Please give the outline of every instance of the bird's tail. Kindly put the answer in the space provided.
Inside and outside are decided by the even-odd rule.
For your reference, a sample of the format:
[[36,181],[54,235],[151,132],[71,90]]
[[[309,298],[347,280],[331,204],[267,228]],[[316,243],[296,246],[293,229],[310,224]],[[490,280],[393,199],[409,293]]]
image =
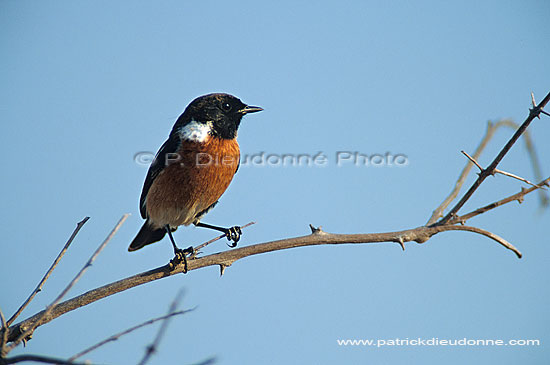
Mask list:
[[165,236],[166,232],[164,228],[156,229],[151,226],[147,220],[143,225],[138,233],[128,248],[128,251],[135,251],[145,246],[150,244],[161,240]]

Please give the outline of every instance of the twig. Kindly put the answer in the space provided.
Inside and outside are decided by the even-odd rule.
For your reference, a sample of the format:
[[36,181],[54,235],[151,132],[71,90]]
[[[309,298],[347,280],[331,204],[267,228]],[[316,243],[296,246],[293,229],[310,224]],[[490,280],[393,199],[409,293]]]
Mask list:
[[[539,186],[535,184],[534,184],[526,179],[511,173],[498,169],[494,169],[494,173],[497,174],[495,173],[501,174],[505,176],[511,177],[535,187],[546,190],[547,189],[543,186]],[[483,169],[477,161],[472,157],[464,151],[461,151],[468,159],[478,167],[480,171],[483,171]]]
[[168,324],[171,317],[170,314],[176,311],[180,301],[183,294],[183,290],[180,290],[172,302],[169,309],[168,314],[163,320],[160,327],[154,340],[150,345],[146,347],[145,353],[142,359],[138,364],[141,365],[145,365],[149,360],[153,354],[157,349],[163,336],[167,329]]
[[174,312],[160,317],[154,318],[120,332],[105,339],[82,351],[68,359],[69,361],[73,361],[80,357],[85,355],[110,342],[116,341],[121,337],[143,327],[150,325],[158,321],[163,320],[169,317],[186,314],[194,309],[189,310],[183,310]]
[[56,258],[51,266],[44,276],[35,289],[27,299],[15,313],[11,317],[7,323],[9,327],[13,322],[21,313],[28,305],[33,299],[37,293],[41,291],[44,284],[58,264],[71,244],[78,233],[83,226],[91,217],[85,217],[82,221],[78,222],[76,227],[63,248],[59,254]]
[[521,192],[514,194],[510,196],[477,209],[461,216],[458,216],[450,220],[447,224],[453,224],[466,222],[469,219],[505,204],[515,201],[521,202],[523,200],[524,196],[536,190],[540,189],[540,186],[548,185],[550,182],[550,176],[535,186],[531,188],[527,189],[522,188]]
[[496,168],[494,172],[497,173],[516,179],[534,187],[545,190],[547,189],[543,186],[540,186],[533,183],[521,177],[505,171],[497,169]]
[[[193,253],[188,257],[192,259],[196,257],[200,252],[200,250],[212,243],[226,237],[226,235],[225,234],[216,237],[199,245],[193,249]],[[240,227],[242,229],[246,228],[256,223],[257,222],[250,222]]]
[[90,267],[99,254],[116,233],[127,218],[130,215],[125,213],[107,237],[90,258],[86,264],[67,286],[58,296],[41,314],[37,321],[32,324],[28,327],[24,327],[17,339],[15,339],[11,345],[6,348],[7,352],[11,351],[14,348],[23,340],[33,333],[36,328],[43,322],[46,321],[54,309],[57,305],[83,275],[86,270]]
[[451,226],[445,226],[448,230],[467,231],[477,233],[487,237],[497,242],[506,248],[512,251],[516,254],[518,258],[521,258],[522,256],[521,252],[510,243],[501,237],[488,231],[475,227],[460,225],[453,225]]
[[480,171],[483,171],[483,169],[480,165],[476,160],[476,159],[472,157],[467,153],[463,150],[460,152],[465,155],[468,159],[478,167]]
[[9,358],[3,360],[5,364],[13,364],[21,362],[25,362],[29,361],[49,364],[66,365],[92,365],[88,362],[82,363],[77,363],[66,360],[37,355],[20,355]]
[[[527,150],[532,167],[535,181],[539,181],[543,179],[543,177],[538,156],[536,152],[528,130],[527,129],[523,135],[523,139],[525,143],[525,147]],[[541,207],[545,207],[549,205],[550,200],[548,194],[543,190],[539,190],[539,194],[541,205]],[[518,127],[516,124],[516,128]]]
[[192,365],[212,365],[216,363],[217,359],[215,357],[211,357],[211,358],[206,359],[197,363],[191,364]]
[[458,211],[469,199],[487,177],[493,174],[497,166],[529,125],[533,119],[539,116],[542,110],[550,100],[550,93],[548,93],[544,99],[536,106],[531,109],[529,115],[522,125],[519,127],[511,138],[495,158],[488,168],[483,170],[470,188],[453,208],[439,221],[433,224],[442,225],[446,223],[455,216],[456,216]]
[[0,320],[1,324],[2,336],[0,342],[0,363],[1,365],[1,360],[5,355],[4,351],[5,349],[5,345],[7,344],[8,340],[8,326],[2,311],[0,309]]

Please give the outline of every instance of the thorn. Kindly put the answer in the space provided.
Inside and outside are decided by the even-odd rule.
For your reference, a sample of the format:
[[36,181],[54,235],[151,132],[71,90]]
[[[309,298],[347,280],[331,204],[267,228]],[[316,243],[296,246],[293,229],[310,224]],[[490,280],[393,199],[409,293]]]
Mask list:
[[311,228],[311,233],[314,234],[321,234],[326,233],[322,231],[322,226],[316,227],[318,228],[314,227],[312,224],[309,224],[310,230]]
[[400,236],[399,235],[397,242],[401,247],[404,252],[405,250],[404,241],[402,237]]
[[220,277],[223,276],[223,275],[225,271],[226,266],[223,264],[218,265],[220,266]]
[[539,109],[537,114],[536,115],[537,118],[540,119],[540,112],[542,112],[542,109],[537,107],[537,105],[534,96],[533,92],[531,92],[531,100],[533,108],[529,110],[532,113],[536,112],[535,109]]
[[541,109],[540,112],[548,116],[550,116],[550,113],[547,112]]
[[524,196],[522,196],[517,199],[517,200],[520,205],[524,200]]
[[[480,172],[483,172],[484,169],[482,168],[476,160],[463,150],[461,150],[461,153],[465,155],[469,160],[479,168]],[[479,173],[478,174],[479,176]]]

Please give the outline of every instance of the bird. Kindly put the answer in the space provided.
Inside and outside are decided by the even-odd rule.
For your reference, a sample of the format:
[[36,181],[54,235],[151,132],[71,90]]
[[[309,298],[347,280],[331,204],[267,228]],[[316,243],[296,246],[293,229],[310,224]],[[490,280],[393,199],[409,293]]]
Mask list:
[[239,226],[226,228],[201,222],[202,217],[214,207],[230,184],[240,165],[240,151],[237,139],[237,132],[244,115],[264,110],[260,107],[247,105],[235,96],[224,93],[212,93],[195,98],[177,119],[167,139],[158,151],[149,168],[144,182],[139,205],[141,215],[145,222],[127,249],[131,252],[138,250],[147,245],[160,241],[168,234],[178,263],[183,261],[187,272],[187,255],[194,252],[192,247],[182,250],[176,245],[172,233],[180,226],[193,225],[223,232],[231,243],[230,247],[235,247],[242,233]]

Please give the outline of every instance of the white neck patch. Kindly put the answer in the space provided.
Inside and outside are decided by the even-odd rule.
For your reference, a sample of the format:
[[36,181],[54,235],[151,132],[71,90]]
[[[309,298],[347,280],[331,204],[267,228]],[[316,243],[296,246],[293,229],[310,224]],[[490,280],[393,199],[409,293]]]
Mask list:
[[201,123],[194,120],[190,120],[192,121],[180,128],[178,132],[181,138],[184,140],[195,142],[204,142],[208,138],[209,134],[212,130],[212,122]]

